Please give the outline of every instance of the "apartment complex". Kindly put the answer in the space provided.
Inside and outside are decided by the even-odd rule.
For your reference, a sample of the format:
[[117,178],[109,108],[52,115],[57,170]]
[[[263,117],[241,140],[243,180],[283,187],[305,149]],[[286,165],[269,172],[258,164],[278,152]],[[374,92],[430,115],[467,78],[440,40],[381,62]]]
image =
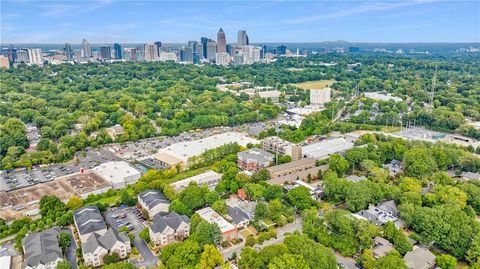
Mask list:
[[122,259],[126,258],[131,251],[130,238],[123,232],[119,233],[111,228],[108,228],[97,206],[88,206],[76,210],[73,215],[76,228],[81,242],[81,246],[84,263],[87,266],[98,267],[103,265],[105,255],[115,253]]
[[187,216],[179,214],[175,212],[170,212],[169,214],[164,216],[160,215],[156,215],[153,221],[153,223],[148,226],[150,238],[155,244],[159,246],[163,246],[174,242],[183,240],[189,236],[190,224],[190,220]]
[[255,148],[251,149],[237,153],[237,165],[245,171],[254,172],[258,171],[269,166],[273,163],[274,159],[274,155],[261,149]]
[[293,161],[299,160],[302,156],[302,148],[293,143],[284,140],[276,136],[271,136],[273,137],[268,137],[263,140],[262,143],[262,148],[267,151],[276,153],[278,154],[291,156]]
[[210,223],[214,223],[218,225],[221,231],[223,240],[231,240],[238,237],[238,229],[226,220],[219,214],[211,208],[207,207],[196,211],[197,214],[203,219]]
[[169,209],[170,202],[162,193],[157,190],[148,190],[138,194],[138,202],[142,209],[147,211],[150,218],[153,219],[157,214],[162,213],[168,213]]
[[285,182],[292,182],[298,179],[305,179],[309,174],[316,175],[321,168],[316,166],[316,161],[312,158],[304,158],[299,160],[288,163],[267,168],[270,174],[271,179],[269,181],[270,184],[282,184]]
[[59,246],[58,237],[61,230],[57,227],[55,228],[51,228],[40,232],[29,234],[22,240],[23,251],[25,256],[24,269],[56,269],[58,262],[63,261],[63,256],[61,248]]

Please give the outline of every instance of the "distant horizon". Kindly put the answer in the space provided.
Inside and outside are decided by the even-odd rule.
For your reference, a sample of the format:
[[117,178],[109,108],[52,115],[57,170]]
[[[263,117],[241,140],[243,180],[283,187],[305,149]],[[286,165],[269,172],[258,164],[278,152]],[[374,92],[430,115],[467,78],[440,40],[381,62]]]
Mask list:
[[59,44],[66,43],[77,44],[85,37],[91,44],[107,44],[111,43],[134,44],[138,40],[160,41],[175,44],[181,44],[190,40],[199,40],[202,36],[215,39],[218,30],[222,27],[226,33],[227,43],[236,43],[238,30],[246,30],[251,43],[307,43],[328,42],[315,40],[363,40],[348,42],[355,43],[475,43],[480,42],[480,1],[407,0],[373,1],[245,1],[153,1],[107,0],[61,1],[3,0],[0,19],[0,44]]
[[[374,42],[352,41],[346,41],[342,40],[334,41],[328,40],[330,41],[316,41],[294,42],[290,41],[282,42],[252,42],[251,44],[257,45],[266,44],[316,44],[327,43],[334,44],[332,43],[345,44],[385,44],[389,45],[412,44],[476,44],[480,45],[480,41],[463,41],[459,42],[451,41],[453,42],[443,41],[430,41],[418,42],[414,41],[408,42]],[[81,43],[62,42],[58,43],[21,43],[5,42],[1,42],[0,46],[9,45],[63,45],[67,43],[71,45],[81,45]],[[114,44],[114,43],[131,45],[140,44],[147,44],[157,42],[155,41],[150,41],[148,42],[112,42],[94,43],[88,42],[92,45],[99,45]],[[165,42],[160,40],[156,40],[161,42],[166,45],[170,45],[187,44],[189,40],[182,42]],[[234,44],[237,42],[227,42],[227,44]],[[199,41],[198,39],[193,41]]]

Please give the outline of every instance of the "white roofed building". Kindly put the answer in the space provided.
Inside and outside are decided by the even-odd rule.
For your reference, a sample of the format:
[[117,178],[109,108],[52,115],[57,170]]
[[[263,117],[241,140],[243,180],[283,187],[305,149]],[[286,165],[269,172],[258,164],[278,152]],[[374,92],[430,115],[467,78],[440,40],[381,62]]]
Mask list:
[[245,134],[237,132],[227,132],[214,135],[202,139],[190,141],[176,143],[160,150],[153,156],[159,161],[167,166],[174,166],[178,164],[184,167],[188,167],[188,159],[195,156],[199,156],[207,150],[214,149],[227,144],[236,143],[245,148],[248,144],[257,144],[261,142],[256,139],[250,138]]
[[203,185],[207,185],[210,190],[216,189],[215,188],[215,187],[221,179],[222,176],[223,175],[211,170],[207,171],[207,172],[191,177],[172,183],[171,186],[178,192],[186,188],[191,182],[195,182],[199,186]]
[[355,145],[351,142],[350,142],[343,138],[334,138],[332,139],[327,139],[320,142],[308,145],[302,147],[302,153],[305,158],[324,159],[328,158],[331,154],[340,153],[352,148]]
[[100,165],[93,168],[93,172],[107,181],[111,182],[113,188],[116,189],[122,188],[130,184],[136,183],[141,176],[141,172],[136,169],[124,161],[113,161],[105,163]]

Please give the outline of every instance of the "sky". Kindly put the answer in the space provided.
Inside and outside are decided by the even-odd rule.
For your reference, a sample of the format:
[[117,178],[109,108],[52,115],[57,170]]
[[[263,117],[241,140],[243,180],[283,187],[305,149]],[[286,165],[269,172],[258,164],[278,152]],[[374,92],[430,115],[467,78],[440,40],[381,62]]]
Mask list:
[[183,43],[189,40],[198,40],[203,36],[216,39],[216,34],[221,26],[226,33],[227,43],[236,42],[237,30],[247,30],[251,42],[314,42],[342,40],[356,42],[480,42],[480,0],[467,1],[421,0],[357,1],[353,0],[333,1],[178,1],[84,0],[57,1],[29,0],[0,0],[0,43],[36,43],[55,44],[67,42],[77,44],[85,37],[90,43],[139,43],[159,41],[167,43]]

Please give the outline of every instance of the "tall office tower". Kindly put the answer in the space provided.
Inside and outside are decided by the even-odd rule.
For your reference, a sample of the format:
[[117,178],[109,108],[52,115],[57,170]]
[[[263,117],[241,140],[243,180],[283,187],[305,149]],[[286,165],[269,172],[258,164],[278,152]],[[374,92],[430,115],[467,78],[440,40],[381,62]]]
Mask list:
[[27,49],[28,53],[28,56],[30,64],[34,64],[42,66],[43,64],[43,57],[42,52],[40,48],[30,48],[32,49]]
[[17,54],[17,49],[13,47],[13,46],[11,43],[8,51],[8,57],[9,61],[13,63],[16,62]]
[[128,61],[133,61],[137,60],[136,49],[134,48],[126,48],[124,49],[123,58]]
[[238,30],[237,43],[239,45],[249,45],[248,35],[247,34],[245,30],[240,30],[239,32]]
[[73,52],[70,44],[69,43],[65,43],[64,49],[65,59],[68,61],[72,61],[73,57]]
[[73,50],[73,55],[74,59],[78,62],[81,61],[82,57],[82,49],[77,49]]
[[182,62],[186,62],[186,54],[185,47],[183,47],[178,50],[179,57],[179,61]]
[[252,50],[251,58],[251,62],[254,63],[259,62],[261,59],[261,52],[262,48],[260,47],[253,47]]
[[207,59],[207,47],[208,41],[209,39],[205,37],[201,37],[201,42],[200,42],[202,46],[202,55],[203,59]]
[[185,50],[185,62],[190,63],[194,63],[194,59],[193,50],[191,47],[186,47]]
[[266,52],[267,54],[267,46],[266,45],[262,45],[261,58],[262,59],[266,58],[265,57]]
[[277,56],[285,55],[286,53],[286,47],[285,45],[281,45],[277,47],[276,52]]
[[157,46],[157,55],[161,55],[160,54],[162,50],[162,42],[158,41],[153,43]]
[[241,51],[239,51],[235,54],[234,59],[234,64],[235,66],[244,64],[244,53]]
[[85,39],[83,39],[82,44],[82,50],[83,58],[90,58],[92,55],[92,50],[89,42]]
[[115,59],[122,59],[123,57],[122,53],[123,55],[122,49],[120,44],[116,43],[115,42],[113,47],[114,49],[114,53]]
[[145,50],[144,45],[140,45],[135,48],[135,56],[137,61],[144,61],[145,59]]
[[100,49],[100,57],[105,60],[107,60],[111,59],[111,51],[110,46],[101,46]]
[[217,53],[222,53],[226,52],[226,37],[224,32],[222,28],[220,28],[219,32],[217,34]]
[[28,51],[25,49],[20,49],[18,50],[17,51],[17,57],[16,61],[19,63],[29,63],[29,58]]
[[9,63],[9,59],[8,56],[0,55],[0,68],[4,68],[9,69],[10,65]]
[[227,44],[226,47],[226,52],[230,54],[231,55],[233,55],[232,45],[231,44]]
[[215,57],[217,49],[217,45],[215,41],[213,40],[209,40],[207,44],[207,48],[206,59],[207,59],[212,62],[216,61],[215,60]]
[[188,47],[191,48],[192,52],[192,61],[194,64],[198,64],[199,63],[198,48],[198,42],[196,41],[189,41],[188,43]]
[[203,51],[203,45],[202,43],[198,43],[197,47],[198,53],[198,57],[199,61],[205,58]]
[[145,47],[145,61],[156,61],[158,57],[158,53],[157,46],[154,44],[146,44]]
[[228,53],[224,52],[220,53],[216,53],[216,64],[219,65],[227,66],[229,64],[230,60],[230,55]]

